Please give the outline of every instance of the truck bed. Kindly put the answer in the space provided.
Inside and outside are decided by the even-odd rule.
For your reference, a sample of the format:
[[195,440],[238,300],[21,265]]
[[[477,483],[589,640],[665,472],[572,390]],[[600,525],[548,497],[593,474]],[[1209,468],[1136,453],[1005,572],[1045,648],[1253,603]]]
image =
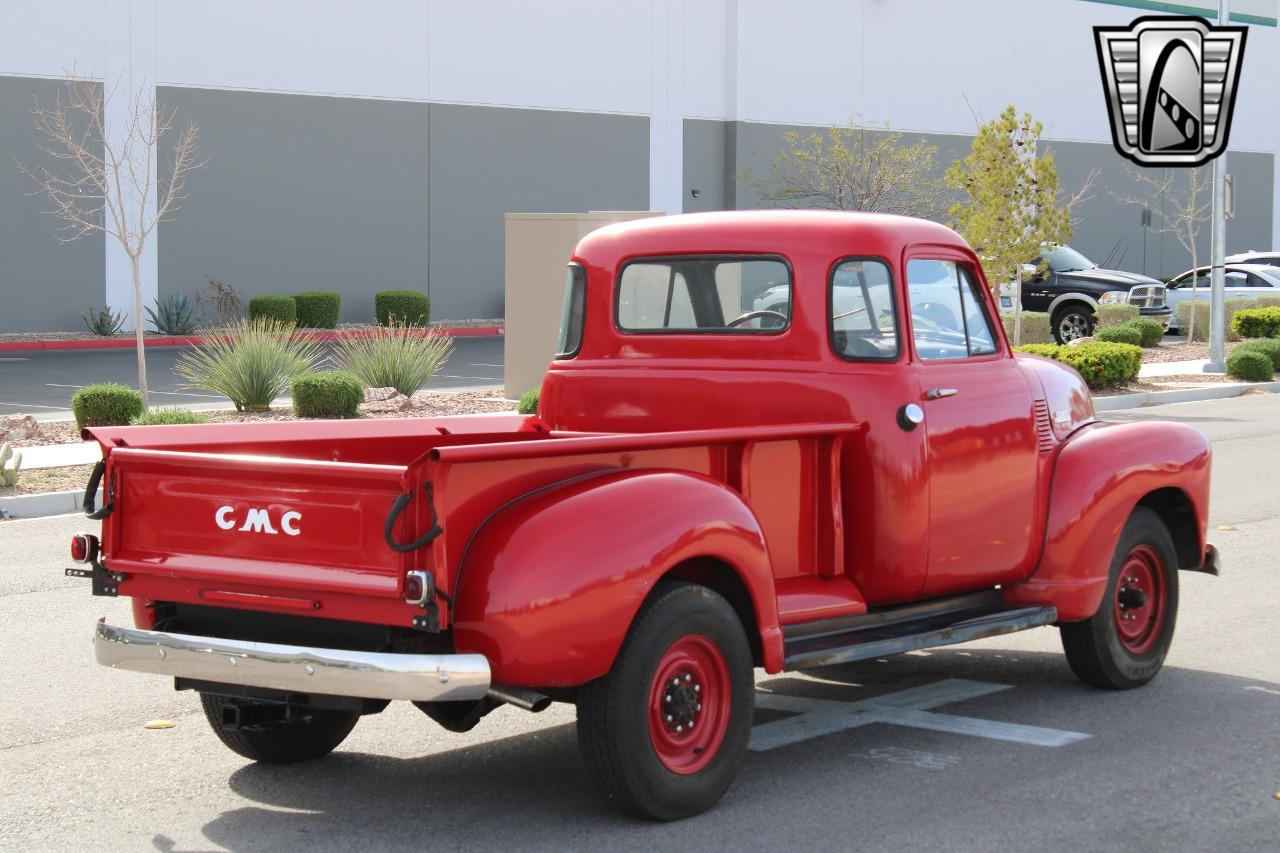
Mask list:
[[[101,428],[85,430],[102,445],[107,464],[103,490],[113,507],[103,526],[103,563],[122,577],[118,592],[149,600],[298,614],[392,626],[412,626],[422,610],[403,601],[406,571],[427,570],[442,595],[433,619],[438,630],[449,626],[448,603],[461,560],[472,536],[496,510],[533,491],[599,470],[654,469],[689,472],[721,481],[743,495],[764,528],[777,578],[842,574],[844,552],[839,485],[840,450],[846,438],[861,431],[858,424],[813,424],[635,434],[550,433],[534,416],[480,415],[417,419]],[[438,523],[443,532],[422,547],[400,552],[389,546],[417,541]]]

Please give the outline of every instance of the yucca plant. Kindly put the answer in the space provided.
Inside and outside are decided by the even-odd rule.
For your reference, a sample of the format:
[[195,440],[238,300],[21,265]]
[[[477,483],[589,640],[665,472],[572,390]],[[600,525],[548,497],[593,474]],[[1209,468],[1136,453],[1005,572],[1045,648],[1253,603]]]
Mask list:
[[111,337],[117,334],[124,325],[125,321],[122,312],[112,312],[108,305],[100,308],[92,307],[82,315],[85,323],[91,332],[102,337]]
[[157,332],[167,335],[187,335],[195,331],[198,321],[198,316],[195,304],[185,293],[169,293],[157,298],[155,309],[149,307],[145,309],[150,320]]
[[253,320],[241,320],[207,334],[202,344],[184,351],[174,370],[186,380],[185,388],[204,390],[227,396],[239,411],[267,411],[273,399],[287,391],[293,378],[314,368],[324,356],[323,343],[297,335],[294,324],[285,324],[269,318],[260,318]]
[[332,358],[337,366],[354,374],[369,388],[394,387],[399,393],[409,396],[421,388],[448,359],[452,351],[452,339],[447,335],[411,325],[389,325],[376,328],[366,335],[346,337],[337,343]]

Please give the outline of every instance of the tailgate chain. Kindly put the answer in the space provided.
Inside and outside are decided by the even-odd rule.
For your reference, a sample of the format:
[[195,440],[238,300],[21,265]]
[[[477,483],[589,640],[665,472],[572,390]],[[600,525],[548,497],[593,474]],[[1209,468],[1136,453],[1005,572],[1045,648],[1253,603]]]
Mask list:
[[416,541],[406,544],[400,544],[395,541],[393,531],[395,522],[413,497],[413,492],[408,492],[397,497],[388,515],[384,530],[384,537],[388,546],[394,551],[400,553],[407,553],[426,546],[444,532],[439,524],[433,501],[432,483],[425,483],[423,487],[432,526],[425,534]]

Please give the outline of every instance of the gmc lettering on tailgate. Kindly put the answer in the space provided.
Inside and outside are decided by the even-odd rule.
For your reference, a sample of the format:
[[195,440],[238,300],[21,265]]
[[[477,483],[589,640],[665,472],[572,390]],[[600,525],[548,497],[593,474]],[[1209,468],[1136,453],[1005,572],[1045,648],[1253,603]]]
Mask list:
[[[237,532],[265,533],[274,535],[279,533],[272,524],[268,509],[250,508],[247,513],[243,524]],[[224,505],[215,512],[215,522],[221,529],[230,531],[237,528],[233,505]],[[295,536],[300,535],[300,531],[296,525],[302,518],[301,513],[294,511],[287,511],[280,516],[280,527],[286,535]]]

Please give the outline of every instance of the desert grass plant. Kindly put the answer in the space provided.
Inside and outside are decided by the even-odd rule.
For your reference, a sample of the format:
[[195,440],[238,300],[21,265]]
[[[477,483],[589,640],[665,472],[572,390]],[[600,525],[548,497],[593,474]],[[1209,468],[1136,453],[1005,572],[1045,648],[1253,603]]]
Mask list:
[[206,417],[197,412],[179,408],[157,408],[132,419],[130,423],[136,426],[161,425],[202,424],[209,422]]
[[410,325],[390,325],[375,328],[369,333],[343,338],[336,344],[332,358],[337,366],[354,374],[367,387],[376,388],[394,387],[399,393],[409,396],[422,388],[452,354],[452,340],[448,335]]
[[184,351],[174,369],[186,380],[185,388],[208,391],[228,397],[239,411],[256,412],[267,411],[273,399],[287,391],[293,378],[314,369],[324,355],[323,343],[298,335],[294,325],[263,317],[253,320],[242,320],[207,334],[202,344]]
[[537,415],[540,398],[540,389],[533,389],[522,395],[519,401],[517,410],[520,414],[531,415]]
[[134,418],[144,414],[143,398],[139,391],[116,383],[98,383],[81,388],[72,395],[70,405],[79,430],[89,426],[115,426],[128,425]]

